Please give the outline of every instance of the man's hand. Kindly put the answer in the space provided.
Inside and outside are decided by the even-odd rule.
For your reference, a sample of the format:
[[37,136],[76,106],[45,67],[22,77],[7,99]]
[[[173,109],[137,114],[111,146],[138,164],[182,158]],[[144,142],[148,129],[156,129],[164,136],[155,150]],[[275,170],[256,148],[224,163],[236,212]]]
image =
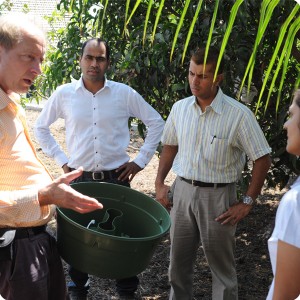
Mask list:
[[240,220],[247,216],[252,208],[252,205],[248,205],[243,203],[237,203],[233,205],[232,205],[227,211],[216,218],[215,221],[217,221],[224,225],[229,223],[229,224],[233,225],[237,224]]
[[[254,161],[254,164],[252,170],[252,175],[251,179],[250,184],[246,192],[246,195],[250,195],[254,200],[260,194],[267,172],[271,164],[270,154],[268,154],[261,157]],[[224,213],[215,219],[216,221],[221,222],[222,225],[229,223],[232,225],[238,224],[237,223],[246,216],[247,216],[252,208],[252,205],[248,205],[243,203],[237,203],[232,206]]]
[[53,204],[63,208],[66,208],[74,210],[80,213],[87,213],[98,209],[102,209],[103,205],[94,198],[89,197],[78,192],[72,188],[69,184],[70,182],[82,174],[82,167],[69,173],[63,175],[53,181],[53,182],[42,188],[38,192],[38,199],[41,206],[46,205]]
[[126,181],[131,182],[135,175],[143,169],[134,162],[127,162],[119,167],[116,171],[117,172],[123,171],[122,172],[118,178],[118,180],[122,181]]
[[170,189],[170,187],[164,184],[165,179],[172,166],[174,160],[178,151],[178,146],[170,145],[164,145],[161,153],[158,170],[156,180],[155,179],[156,198],[165,208],[169,210],[170,209],[172,205],[169,200],[168,197],[168,192]]
[[170,210],[172,205],[169,200],[168,197],[168,193],[170,189],[170,186],[163,184],[159,184],[161,185],[156,184],[156,197],[157,201],[161,203],[166,209]]
[[67,164],[67,163],[63,165],[62,168],[64,172],[65,173],[69,173],[71,171]]

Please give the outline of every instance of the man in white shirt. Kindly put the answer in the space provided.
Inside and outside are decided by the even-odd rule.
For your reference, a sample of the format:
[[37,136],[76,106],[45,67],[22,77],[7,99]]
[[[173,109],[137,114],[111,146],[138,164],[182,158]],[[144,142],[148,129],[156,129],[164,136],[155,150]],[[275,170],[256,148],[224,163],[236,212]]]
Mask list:
[[[48,100],[35,125],[35,135],[43,150],[46,154],[54,158],[66,173],[81,166],[85,169],[83,173],[76,181],[102,181],[129,186],[133,177],[148,164],[155,152],[163,130],[164,122],[161,117],[135,90],[124,84],[112,81],[106,79],[105,74],[109,66],[109,48],[106,42],[101,39],[92,38],[83,44],[81,56],[79,61],[82,73],[81,78],[77,81],[60,86]],[[139,118],[147,127],[147,135],[144,143],[135,159],[131,161],[126,151],[130,140],[130,134],[128,126],[129,117]],[[69,273],[74,283],[69,289],[71,299],[85,299],[88,292],[88,275],[78,271],[70,267]],[[59,118],[65,119],[66,135],[66,141],[69,158],[63,151],[51,134],[49,126]],[[138,277],[126,278],[128,279],[117,280],[117,290],[120,295],[128,298],[133,297],[138,285]]]

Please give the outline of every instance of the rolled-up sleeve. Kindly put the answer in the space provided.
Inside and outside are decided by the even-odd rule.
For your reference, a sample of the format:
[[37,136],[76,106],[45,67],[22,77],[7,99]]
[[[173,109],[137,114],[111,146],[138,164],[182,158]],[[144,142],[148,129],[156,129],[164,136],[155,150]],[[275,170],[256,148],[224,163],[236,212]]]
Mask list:
[[164,129],[162,137],[161,142],[166,145],[178,145],[178,141],[176,133],[176,129],[174,121],[174,105],[170,113],[170,114],[167,119]]
[[29,190],[9,191],[0,191],[0,227],[10,227],[29,226],[33,223],[39,222],[44,223],[42,219],[48,219],[51,212],[50,206],[45,206],[41,207],[38,200],[38,189],[27,189]]

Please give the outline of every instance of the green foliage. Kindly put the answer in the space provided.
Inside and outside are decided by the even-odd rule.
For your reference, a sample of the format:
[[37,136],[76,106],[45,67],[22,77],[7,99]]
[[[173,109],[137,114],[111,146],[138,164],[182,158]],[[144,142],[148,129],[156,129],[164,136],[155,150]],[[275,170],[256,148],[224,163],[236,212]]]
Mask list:
[[7,11],[11,11],[12,7],[13,7],[13,3],[12,0],[3,0],[5,1],[1,1],[0,6],[0,15],[2,14],[1,12],[7,10]]
[[[222,87],[225,93],[236,98],[241,90],[242,82],[247,82],[246,91],[243,96],[247,98],[247,90],[254,86],[258,92],[251,104],[245,104],[254,111],[272,149],[273,165],[268,175],[268,184],[272,186],[279,184],[283,188],[290,173],[299,171],[299,161],[285,151],[286,137],[283,126],[294,88],[299,80],[299,63],[294,54],[299,54],[299,47],[296,43],[298,34],[297,7],[294,0],[271,0],[217,1],[201,0],[197,1],[169,0],[160,1],[144,0],[137,1],[121,0],[88,0],[61,0],[57,7],[62,15],[68,13],[70,18],[67,26],[51,33],[51,46],[44,69],[45,75],[37,85],[40,93],[49,94],[59,85],[80,76],[78,61],[81,43],[91,37],[100,36],[109,42],[111,50],[111,67],[108,74],[110,79],[126,83],[134,88],[166,119],[174,102],[190,95],[187,77],[190,52],[196,48],[211,45],[222,47],[225,61],[225,80]],[[281,71],[284,78],[284,86],[276,68],[281,59],[284,67]],[[243,177],[249,178],[249,169],[247,165]],[[56,13],[50,21],[53,22],[59,17],[60,13]],[[280,104],[277,100],[276,93],[280,91]],[[141,123],[138,128],[143,136]],[[293,26],[290,33],[286,31]],[[294,9],[296,14],[291,15]]]
[[[13,0],[4,0],[0,2],[0,16],[4,10],[6,12],[11,12],[13,10],[13,6],[14,6]],[[30,11],[28,4],[24,3],[22,8],[22,12],[26,14],[27,13]]]

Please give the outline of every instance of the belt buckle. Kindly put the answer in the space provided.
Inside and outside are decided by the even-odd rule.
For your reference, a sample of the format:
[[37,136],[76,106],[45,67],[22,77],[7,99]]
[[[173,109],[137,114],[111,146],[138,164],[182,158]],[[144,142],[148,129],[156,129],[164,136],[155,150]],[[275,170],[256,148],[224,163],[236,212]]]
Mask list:
[[191,183],[193,187],[194,185],[195,180],[191,180]]
[[[104,172],[102,171],[100,172],[93,172],[92,175],[92,179],[95,181],[100,181],[105,179]],[[96,175],[100,174],[101,175],[100,179],[97,175],[95,178],[95,174],[98,174]]]

